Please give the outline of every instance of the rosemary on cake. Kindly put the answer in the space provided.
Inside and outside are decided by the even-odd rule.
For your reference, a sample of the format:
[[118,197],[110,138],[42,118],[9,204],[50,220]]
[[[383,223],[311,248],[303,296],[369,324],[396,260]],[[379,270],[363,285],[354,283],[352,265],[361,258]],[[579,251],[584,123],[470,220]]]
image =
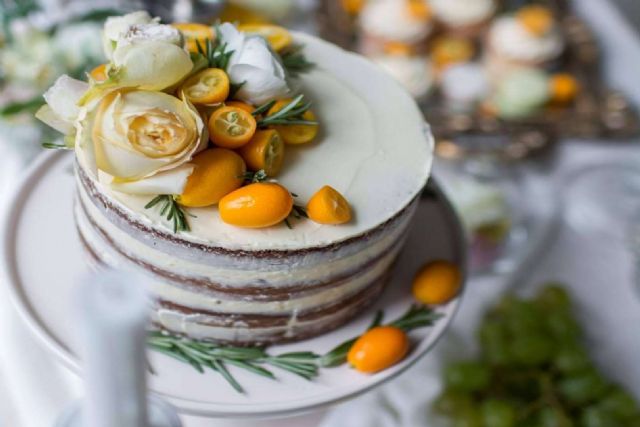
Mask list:
[[272,25],[234,25],[228,22],[210,26],[194,23],[164,25],[144,11],[121,16],[108,18],[104,28],[106,62],[88,73],[86,82],[62,75],[44,95],[46,103],[36,114],[40,119],[65,135],[64,144],[44,143],[43,147],[75,149],[84,169],[93,172],[93,178],[119,192],[149,198],[146,210],[158,213],[176,233],[190,231],[188,217],[190,208],[209,208],[213,216],[217,207],[221,221],[237,227],[264,228],[290,223],[289,218],[307,218],[320,224],[342,224],[351,221],[351,209],[345,198],[336,190],[323,187],[304,206],[293,203],[291,194],[283,184],[265,178],[276,178],[287,161],[287,151],[296,146],[309,144],[317,139],[320,123],[304,93],[294,93],[289,79],[311,70],[314,66],[305,56],[304,49],[285,28]]
[[[215,342],[185,338],[162,331],[153,331],[148,336],[147,343],[149,348],[190,365],[201,374],[207,368],[219,374],[239,393],[245,393],[244,389],[227,367],[232,366],[271,379],[277,378],[270,368],[277,368],[292,373],[308,380],[312,380],[318,376],[321,368],[337,367],[345,363],[350,352],[359,341],[378,328],[394,329],[404,333],[420,328],[431,326],[442,316],[429,307],[412,305],[402,316],[386,325],[381,327],[384,316],[382,311],[378,312],[367,332],[363,335],[346,341],[322,356],[310,351],[294,352],[272,355],[263,347],[238,347],[219,344]],[[382,341],[382,345],[390,344]]]

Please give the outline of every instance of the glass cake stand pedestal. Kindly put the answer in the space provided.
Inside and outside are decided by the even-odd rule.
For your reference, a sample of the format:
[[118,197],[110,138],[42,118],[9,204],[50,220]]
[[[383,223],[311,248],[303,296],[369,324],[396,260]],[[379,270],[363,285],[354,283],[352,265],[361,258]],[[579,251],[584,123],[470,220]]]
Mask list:
[[[74,200],[75,182],[72,170],[73,157],[70,153],[49,152],[42,154],[32,165],[10,201],[10,209],[2,225],[0,281],[8,290],[13,303],[22,319],[48,352],[73,372],[80,375],[76,337],[71,309],[71,297],[74,285],[87,268],[82,246],[76,232],[72,211]],[[448,304],[435,308],[443,316],[431,327],[411,332],[412,350],[402,362],[382,372],[372,375],[363,375],[345,366],[321,370],[320,375],[311,382],[282,371],[276,371],[276,381],[229,368],[246,390],[245,394],[236,393],[220,376],[212,372],[200,374],[190,366],[156,353],[150,353],[150,361],[156,373],[150,379],[149,390],[173,405],[185,416],[226,419],[263,419],[287,417],[315,411],[360,395],[388,381],[407,369],[431,350],[448,327],[460,303],[460,296]],[[291,344],[274,346],[269,349],[274,354],[297,351],[312,351],[322,355],[343,341],[363,333],[377,310],[383,310],[387,319],[397,318],[414,302],[410,291],[413,275],[421,265],[430,260],[445,259],[456,264],[466,274],[466,246],[462,228],[448,201],[433,180],[424,193],[406,245],[400,256],[385,292],[373,307],[344,326],[315,338]]]

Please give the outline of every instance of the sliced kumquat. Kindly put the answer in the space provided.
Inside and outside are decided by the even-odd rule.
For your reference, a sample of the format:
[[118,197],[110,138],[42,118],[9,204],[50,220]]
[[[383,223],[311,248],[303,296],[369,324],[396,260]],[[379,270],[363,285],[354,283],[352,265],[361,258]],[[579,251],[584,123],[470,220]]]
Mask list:
[[[304,124],[295,124],[287,125],[274,125],[273,128],[277,130],[285,143],[295,145],[309,143],[315,138],[319,130],[319,126],[315,124],[308,125]],[[269,110],[267,117],[276,113],[291,103],[292,99],[285,99],[277,101]],[[302,120],[315,121],[316,117],[312,111],[308,110],[302,114]]]
[[247,144],[251,139],[255,133],[257,126],[255,118],[249,113],[241,108],[230,106],[224,106],[214,111],[210,116],[208,125],[210,138],[213,143],[221,147],[235,149]]
[[324,186],[312,196],[307,205],[307,213],[310,219],[321,224],[331,224],[335,225],[349,222],[352,217],[351,207],[346,199],[336,190],[329,186]]
[[171,26],[181,31],[185,38],[185,44],[188,50],[195,53],[198,52],[197,46],[198,42],[203,48],[207,39],[215,40],[216,34],[212,27],[203,24],[195,23],[176,23]]
[[285,146],[278,132],[274,129],[258,130],[249,143],[243,146],[239,152],[245,161],[249,169],[255,171],[264,170],[268,177],[272,177],[277,175],[281,169],[283,164]]
[[214,68],[207,68],[188,78],[181,87],[181,89],[187,98],[194,104],[214,104],[224,102],[229,95],[230,87],[230,82],[228,76],[222,69]]
[[253,113],[255,111],[255,107],[247,103],[239,101],[226,101],[225,104],[227,106],[235,107],[243,110],[249,113]]
[[246,33],[259,35],[267,40],[274,51],[279,51],[289,46],[293,42],[293,38],[289,32],[289,31],[282,27],[276,25],[266,24],[240,24],[238,27],[239,30]]

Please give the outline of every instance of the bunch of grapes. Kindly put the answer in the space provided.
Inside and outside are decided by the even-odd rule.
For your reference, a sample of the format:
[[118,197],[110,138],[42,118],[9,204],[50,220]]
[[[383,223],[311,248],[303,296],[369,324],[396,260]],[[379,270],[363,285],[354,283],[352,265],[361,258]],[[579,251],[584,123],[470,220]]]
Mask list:
[[532,299],[521,299],[509,294],[487,313],[478,331],[481,353],[479,360],[451,363],[445,370],[445,389],[433,405],[434,412],[448,419],[452,427],[640,427],[640,410],[635,400],[628,392],[606,380],[592,362],[582,342],[581,330],[572,312],[570,297],[559,285],[548,285]]

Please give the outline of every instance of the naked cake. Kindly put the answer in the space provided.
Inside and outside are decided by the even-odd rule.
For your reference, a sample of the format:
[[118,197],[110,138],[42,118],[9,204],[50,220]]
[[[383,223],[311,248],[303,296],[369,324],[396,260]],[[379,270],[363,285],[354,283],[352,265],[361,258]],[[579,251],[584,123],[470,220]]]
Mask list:
[[191,23],[166,27],[144,13],[107,20],[105,44],[110,63],[91,73],[89,84],[63,77],[44,95],[48,103],[37,116],[68,135],[65,141],[76,153],[77,198],[74,211],[81,242],[96,266],[141,270],[154,277],[152,321],[157,327],[188,336],[245,344],[293,341],[315,336],[344,324],[377,299],[383,289],[406,236],[421,192],[430,174],[433,140],[415,103],[392,79],[362,58],[313,37],[270,26],[245,28],[224,24],[214,30]]

